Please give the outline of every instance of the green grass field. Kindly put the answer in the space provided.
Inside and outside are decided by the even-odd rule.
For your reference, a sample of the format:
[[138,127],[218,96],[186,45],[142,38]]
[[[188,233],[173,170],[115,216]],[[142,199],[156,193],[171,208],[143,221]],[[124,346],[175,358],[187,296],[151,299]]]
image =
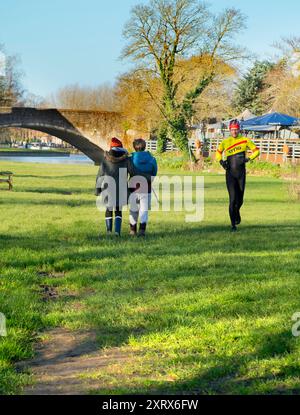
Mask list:
[[[0,311],[6,315],[8,336],[0,338],[0,393],[5,394],[21,393],[23,386],[32,381],[30,374],[14,370],[14,362],[32,357],[36,337],[46,328],[65,327],[72,330],[89,329],[96,331],[99,349],[124,348],[136,354],[136,358],[104,370],[81,375],[99,380],[99,394],[112,393],[279,394],[296,394],[300,392],[300,339],[292,336],[292,315],[300,309],[300,204],[289,199],[287,184],[282,179],[265,177],[249,177],[243,216],[243,224],[237,234],[230,233],[224,176],[219,174],[205,174],[205,221],[198,224],[185,224],[183,213],[152,213],[147,240],[131,239],[128,235],[128,219],[126,214],[122,240],[107,238],[104,233],[104,222],[95,205],[94,188],[97,167],[11,163],[3,162],[0,169],[15,172],[14,192],[0,191]],[[55,300],[43,301],[40,285],[50,285],[59,294]]]

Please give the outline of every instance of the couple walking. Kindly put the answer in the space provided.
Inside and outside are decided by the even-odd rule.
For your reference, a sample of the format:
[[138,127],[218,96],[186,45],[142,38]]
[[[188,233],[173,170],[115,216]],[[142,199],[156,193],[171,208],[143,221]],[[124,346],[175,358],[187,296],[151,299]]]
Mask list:
[[[130,234],[133,236],[137,235],[143,237],[145,236],[149,215],[149,209],[151,209],[152,182],[158,171],[156,159],[150,153],[146,151],[146,142],[142,139],[137,139],[132,143],[135,151],[131,156],[127,151],[120,140],[115,137],[111,139],[110,150],[105,155],[98,172],[96,184],[96,196],[102,195],[102,200],[106,207],[105,220],[107,233],[112,234],[114,221],[114,231],[117,236],[121,236],[122,220],[122,208],[128,204],[130,207]],[[138,221],[140,223],[138,231]]]

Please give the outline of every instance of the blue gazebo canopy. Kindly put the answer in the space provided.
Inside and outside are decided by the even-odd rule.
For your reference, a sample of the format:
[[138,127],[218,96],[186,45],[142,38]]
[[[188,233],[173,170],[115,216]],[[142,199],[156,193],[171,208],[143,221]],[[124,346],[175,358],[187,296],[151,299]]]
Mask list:
[[242,128],[246,130],[249,126],[249,130],[258,131],[268,130],[269,131],[274,130],[274,127],[289,127],[294,126],[300,123],[300,119],[276,112],[270,113],[259,117],[252,118],[246,121],[242,122]]

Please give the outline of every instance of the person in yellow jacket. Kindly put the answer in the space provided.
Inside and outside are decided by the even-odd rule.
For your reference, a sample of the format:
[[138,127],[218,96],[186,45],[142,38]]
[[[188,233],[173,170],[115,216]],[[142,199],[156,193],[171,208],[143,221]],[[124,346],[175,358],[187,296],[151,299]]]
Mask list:
[[[244,201],[244,195],[246,183],[246,163],[255,159],[260,155],[260,151],[250,139],[241,135],[241,129],[240,124],[236,119],[230,123],[230,137],[222,141],[217,151],[216,158],[226,171],[226,182],[230,200],[229,211],[233,233],[237,231],[237,227],[241,222],[240,210]],[[252,151],[252,154],[248,159],[247,154],[248,149]],[[223,158],[223,154],[225,154],[225,161]]]

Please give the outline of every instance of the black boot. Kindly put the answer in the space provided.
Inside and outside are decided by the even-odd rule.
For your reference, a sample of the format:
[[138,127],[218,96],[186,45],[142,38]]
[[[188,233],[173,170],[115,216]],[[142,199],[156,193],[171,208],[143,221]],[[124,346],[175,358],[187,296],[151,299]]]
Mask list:
[[141,237],[145,237],[147,224],[146,223],[144,224],[140,224],[140,226],[138,236]]

